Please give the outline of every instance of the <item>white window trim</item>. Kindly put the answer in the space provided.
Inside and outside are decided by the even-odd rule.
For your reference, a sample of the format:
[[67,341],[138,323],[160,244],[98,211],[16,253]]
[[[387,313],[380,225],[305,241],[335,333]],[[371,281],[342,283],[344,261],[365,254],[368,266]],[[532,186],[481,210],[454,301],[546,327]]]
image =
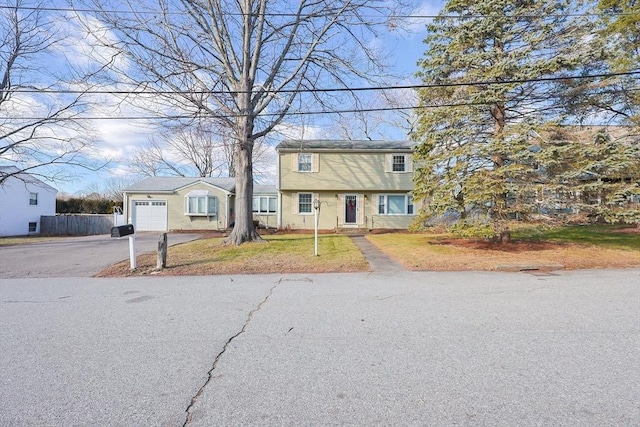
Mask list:
[[[276,215],[277,213],[277,195],[254,195],[252,201],[252,210],[253,214],[258,215]],[[267,199],[267,211],[263,211],[259,209],[261,205],[260,200],[258,202],[258,210],[254,210],[253,207],[253,203],[255,199]],[[276,203],[276,210],[272,212],[269,211],[269,200],[271,199],[275,199]]]
[[[314,215],[313,208],[314,193],[302,192],[301,193],[297,193],[296,201],[297,213],[299,215]],[[309,195],[311,196],[310,203],[311,208],[309,212],[300,212],[300,196],[302,195]]]
[[[391,171],[397,173],[403,173],[407,172],[407,155],[393,154],[392,156]],[[395,163],[396,158],[400,159],[401,158],[402,159],[402,163],[397,163],[398,165],[402,164],[402,170],[394,170],[395,165],[396,167],[396,161]]]
[[[319,172],[319,153],[301,152],[303,153],[293,153],[292,158],[292,171],[298,173],[315,173]],[[310,170],[299,170],[299,155],[307,155],[311,157]]]
[[[380,194],[376,195],[376,206],[375,211],[377,215],[386,216],[415,216],[416,214],[415,204],[412,202],[411,195],[407,194],[395,194],[392,193],[388,194]],[[388,201],[388,196],[402,196],[405,198],[403,206],[405,211],[402,213],[388,213],[389,204]],[[380,199],[382,196],[384,199],[384,213],[380,213]],[[413,213],[408,213],[408,207],[409,205],[413,206]]]
[[[32,206],[37,206],[38,204],[38,193],[34,192],[30,192],[29,197],[29,205]],[[32,203],[32,201],[35,201],[35,203]]]
[[[184,210],[185,216],[213,217],[217,217],[219,208],[219,202],[217,197],[209,194],[208,190],[194,190],[185,195]],[[205,202],[205,212],[190,212],[189,209],[190,204],[189,201],[193,198],[204,198]],[[215,212],[209,212],[210,204],[210,200],[215,200]]]
[[[385,157],[385,172],[390,173],[396,174],[400,174],[413,173],[413,164],[412,155],[408,153],[388,153]],[[404,156],[404,171],[393,171],[393,160],[394,156]]]
[[[297,162],[296,164],[297,166],[296,171],[300,173],[312,173],[313,171],[313,154],[311,153],[298,153],[296,157],[297,157]],[[300,161],[301,156],[308,156],[309,160],[309,163],[308,161],[309,166],[308,170],[302,170],[300,167],[301,164]]]

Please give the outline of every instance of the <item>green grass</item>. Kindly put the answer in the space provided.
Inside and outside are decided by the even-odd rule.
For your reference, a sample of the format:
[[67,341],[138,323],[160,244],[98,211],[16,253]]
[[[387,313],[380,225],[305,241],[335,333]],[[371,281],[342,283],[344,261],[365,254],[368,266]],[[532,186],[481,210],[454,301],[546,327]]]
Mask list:
[[513,238],[522,240],[547,241],[573,243],[584,245],[599,246],[622,249],[631,249],[640,250],[640,233],[630,233],[620,232],[624,228],[630,228],[628,227],[604,225],[577,225],[575,226],[567,226],[548,228],[536,227],[524,228],[513,231]]
[[[158,274],[192,275],[215,274],[287,273],[312,272],[368,271],[368,264],[363,255],[348,237],[335,235],[319,235],[318,250],[319,256],[314,256],[314,239],[312,235],[270,235],[262,237],[268,242],[248,243],[238,246],[223,246],[223,238],[202,239],[168,247],[167,268]],[[155,254],[145,254],[138,257],[138,272],[143,274],[155,268]],[[113,276],[129,274],[126,263],[120,263],[104,270],[98,276]]]

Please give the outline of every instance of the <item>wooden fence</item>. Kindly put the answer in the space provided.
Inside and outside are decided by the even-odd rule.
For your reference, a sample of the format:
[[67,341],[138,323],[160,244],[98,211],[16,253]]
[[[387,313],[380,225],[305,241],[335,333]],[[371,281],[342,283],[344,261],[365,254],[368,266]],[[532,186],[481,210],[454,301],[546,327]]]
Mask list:
[[104,234],[109,234],[114,224],[114,214],[75,214],[72,215],[41,216],[40,225],[40,233],[46,235],[71,235],[80,236]]

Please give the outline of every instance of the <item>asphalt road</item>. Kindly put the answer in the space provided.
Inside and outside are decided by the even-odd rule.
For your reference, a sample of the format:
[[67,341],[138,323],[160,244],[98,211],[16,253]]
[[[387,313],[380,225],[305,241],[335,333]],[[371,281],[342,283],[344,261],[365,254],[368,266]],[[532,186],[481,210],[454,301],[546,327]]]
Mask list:
[[[124,260],[129,260],[129,238],[111,238],[109,234],[77,237],[60,237],[47,241],[16,245],[0,246],[0,278],[37,277],[45,278],[58,277],[89,277],[99,272],[108,266]],[[158,243],[161,232],[137,232],[135,236],[135,249],[137,255],[147,252],[156,252]],[[179,233],[168,233],[168,245],[178,244],[198,238],[199,234]]]
[[553,274],[497,273],[415,273],[405,272],[309,275],[265,275],[104,279],[86,278],[0,279],[0,426],[50,425],[195,426],[228,425],[316,425],[625,426],[640,425],[640,270],[561,271]]

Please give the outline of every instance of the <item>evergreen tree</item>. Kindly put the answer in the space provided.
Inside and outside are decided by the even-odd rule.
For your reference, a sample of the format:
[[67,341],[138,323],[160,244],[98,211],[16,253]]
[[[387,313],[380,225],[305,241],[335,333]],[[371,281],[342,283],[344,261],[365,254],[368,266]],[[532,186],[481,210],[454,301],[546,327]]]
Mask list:
[[615,222],[622,221],[628,223],[640,222],[640,153],[637,145],[628,133],[628,128],[619,126],[609,127],[602,126],[586,127],[568,126],[554,129],[539,136],[541,149],[537,158],[540,177],[535,199],[539,212],[548,213],[564,212],[573,214],[578,220]]
[[543,79],[562,76],[580,63],[583,50],[578,42],[590,25],[570,16],[580,6],[570,1],[449,0],[436,20],[428,26],[427,47],[418,75],[428,87],[419,91],[418,125],[413,137],[418,143],[416,150],[417,171],[414,198],[423,199],[427,202],[419,220],[456,211],[460,219],[458,226],[486,230],[488,234],[502,240],[509,237],[508,220],[515,217],[525,217],[536,210],[535,199],[536,184],[539,174],[535,167],[541,152],[532,145],[531,134],[560,113],[560,109],[554,106],[554,86]]

